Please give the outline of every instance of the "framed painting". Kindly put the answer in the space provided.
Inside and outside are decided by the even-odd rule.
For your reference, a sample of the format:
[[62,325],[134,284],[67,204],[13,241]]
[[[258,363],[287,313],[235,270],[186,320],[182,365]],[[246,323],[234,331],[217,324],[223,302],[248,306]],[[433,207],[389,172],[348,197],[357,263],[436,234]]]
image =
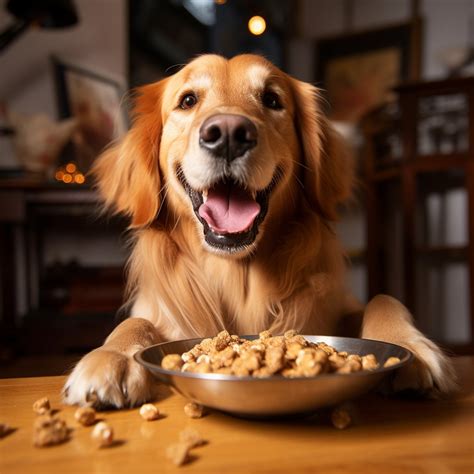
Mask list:
[[77,130],[73,137],[71,145],[67,148],[68,160],[74,160],[82,172],[87,172],[94,160],[109,143],[122,136],[128,128],[128,119],[122,104],[125,91],[119,82],[83,68],[63,62],[56,58],[52,58],[53,63],[58,103],[58,110],[60,118],[73,117],[77,119]]
[[332,120],[353,123],[357,123],[369,112],[390,101],[394,95],[391,89],[401,82],[419,78],[421,22],[417,21],[392,26],[381,29],[371,30],[319,40],[317,45],[316,74],[319,85],[324,89],[329,108],[328,113]]

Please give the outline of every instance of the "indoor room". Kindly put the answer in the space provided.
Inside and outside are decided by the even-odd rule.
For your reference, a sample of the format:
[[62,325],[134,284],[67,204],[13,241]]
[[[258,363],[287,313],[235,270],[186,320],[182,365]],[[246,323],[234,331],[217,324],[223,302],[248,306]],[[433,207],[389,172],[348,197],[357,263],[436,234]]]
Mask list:
[[[79,472],[173,471],[182,465],[194,472],[335,472],[473,472],[474,464],[468,426],[473,423],[474,337],[474,2],[469,0],[0,0],[0,470],[7,472],[62,472],[73,462]],[[248,456],[237,455],[236,443],[248,452]]]

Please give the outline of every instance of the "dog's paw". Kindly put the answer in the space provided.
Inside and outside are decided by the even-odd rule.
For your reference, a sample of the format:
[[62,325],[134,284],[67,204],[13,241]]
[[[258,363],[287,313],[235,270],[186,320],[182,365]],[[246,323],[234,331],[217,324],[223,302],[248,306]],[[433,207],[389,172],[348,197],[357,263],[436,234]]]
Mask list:
[[101,347],[91,352],[82,358],[68,378],[63,390],[64,402],[68,404],[91,405],[98,409],[109,407],[119,408],[136,406],[153,398],[155,384],[151,375],[130,357],[122,353]]
[[456,380],[456,375],[452,363],[448,357],[444,355],[438,346],[427,338],[420,334],[418,338],[408,343],[399,344],[404,346],[412,352],[414,356],[413,362],[400,369],[396,372],[392,381],[392,388],[395,392],[399,392],[408,390],[415,391],[425,396],[432,398],[439,398],[455,393],[458,388]]

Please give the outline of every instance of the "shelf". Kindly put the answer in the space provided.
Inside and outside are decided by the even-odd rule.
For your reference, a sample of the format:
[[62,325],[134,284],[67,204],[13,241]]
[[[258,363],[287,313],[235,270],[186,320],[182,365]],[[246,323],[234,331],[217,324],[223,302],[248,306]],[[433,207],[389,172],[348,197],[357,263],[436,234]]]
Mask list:
[[377,182],[401,178],[402,170],[407,168],[417,174],[430,173],[440,171],[445,171],[451,169],[457,169],[464,170],[470,161],[468,153],[457,153],[448,155],[435,155],[417,156],[413,159],[405,159],[398,162],[398,164],[392,162],[391,166],[383,169],[374,170],[368,177],[369,181]]
[[416,248],[415,251],[420,257],[430,259],[444,260],[461,261],[467,261],[468,253],[468,245],[464,246],[439,246],[431,247],[425,246]]

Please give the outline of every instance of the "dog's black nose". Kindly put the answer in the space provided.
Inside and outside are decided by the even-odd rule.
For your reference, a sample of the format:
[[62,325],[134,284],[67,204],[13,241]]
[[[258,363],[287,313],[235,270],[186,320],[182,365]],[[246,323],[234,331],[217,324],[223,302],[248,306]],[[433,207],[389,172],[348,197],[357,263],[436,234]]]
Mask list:
[[239,157],[243,156],[245,152],[255,147],[257,143],[257,129],[254,123],[244,116],[232,114],[217,114],[205,120],[200,129],[199,136],[200,146],[204,148],[217,158],[223,158],[228,160],[229,162]]

